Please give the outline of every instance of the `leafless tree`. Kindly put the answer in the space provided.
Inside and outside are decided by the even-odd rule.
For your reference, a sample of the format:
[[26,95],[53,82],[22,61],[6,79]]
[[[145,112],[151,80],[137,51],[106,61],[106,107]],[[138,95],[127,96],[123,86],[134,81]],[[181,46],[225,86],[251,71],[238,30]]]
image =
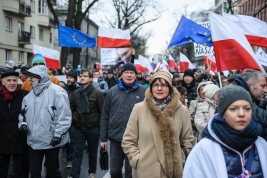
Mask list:
[[[89,4],[87,0],[69,0],[67,1],[68,7],[68,11],[67,18],[65,21],[65,26],[67,26],[73,28],[73,27],[78,30],[81,30],[81,25],[82,21],[85,17],[89,11],[89,9],[91,9],[98,0],[92,0]],[[71,48],[73,49],[69,51],[73,51],[73,58],[76,60],[73,60],[73,66],[76,67],[79,65],[80,61],[80,56],[81,48]],[[63,47],[61,51],[61,65],[67,63],[68,49],[67,47]],[[54,7],[51,2],[51,0],[47,0],[47,2],[49,9],[53,15],[55,20],[58,25],[59,23],[58,17],[55,11]],[[85,6],[84,8],[84,4],[87,4],[86,8]]]
[[228,5],[227,12],[227,13],[231,12],[229,13],[234,14],[234,8],[238,6],[241,1],[242,0],[227,0]]

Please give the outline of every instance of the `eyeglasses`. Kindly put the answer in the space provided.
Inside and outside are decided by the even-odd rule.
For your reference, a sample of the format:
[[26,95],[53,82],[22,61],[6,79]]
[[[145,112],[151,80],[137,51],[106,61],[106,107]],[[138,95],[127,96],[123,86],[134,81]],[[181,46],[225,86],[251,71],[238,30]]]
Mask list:
[[169,87],[165,84],[159,85],[160,84],[155,84],[151,87],[155,88],[159,88],[160,87],[163,89],[165,89]]
[[34,63],[33,66],[42,65],[46,65],[43,63]]
[[89,76],[81,75],[80,78],[91,77]]

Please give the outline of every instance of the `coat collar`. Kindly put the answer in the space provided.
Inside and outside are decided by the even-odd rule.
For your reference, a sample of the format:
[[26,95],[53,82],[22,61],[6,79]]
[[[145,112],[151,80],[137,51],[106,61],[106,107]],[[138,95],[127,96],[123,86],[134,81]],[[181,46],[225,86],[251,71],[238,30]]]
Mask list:
[[146,90],[145,97],[145,103],[151,112],[154,117],[150,117],[150,125],[156,149],[160,163],[164,166],[162,166],[165,172],[170,178],[175,177],[180,177],[182,176],[179,170],[182,170],[182,165],[179,164],[179,159],[177,151],[178,145],[177,140],[180,140],[177,137],[177,131],[175,126],[175,122],[173,118],[175,112],[182,104],[179,99],[180,95],[175,87],[173,87],[173,93],[171,94],[172,100],[164,110],[162,111],[157,107],[153,101],[152,96],[150,89]]

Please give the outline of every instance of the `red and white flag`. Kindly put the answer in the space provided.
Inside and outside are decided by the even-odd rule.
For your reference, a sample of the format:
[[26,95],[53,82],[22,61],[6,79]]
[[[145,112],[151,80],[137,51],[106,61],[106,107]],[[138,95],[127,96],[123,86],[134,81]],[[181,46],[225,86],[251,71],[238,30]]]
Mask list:
[[97,46],[103,48],[108,48],[123,47],[130,46],[131,44],[130,32],[129,30],[125,30],[115,29],[111,28],[99,27],[98,31]]
[[189,68],[193,69],[194,68],[195,68],[191,62],[189,60],[184,54],[180,53],[180,71],[184,71]]
[[210,12],[209,14],[209,18],[213,43],[215,54],[217,70],[220,71],[236,69],[242,69],[251,68],[260,70],[265,73],[262,67],[258,61],[256,56],[252,49],[243,32],[235,23],[214,13]]
[[179,71],[178,67],[175,61],[171,55],[172,54],[169,54],[169,58],[168,62],[170,70],[172,67],[174,71]]
[[99,71],[102,70],[102,65],[101,64],[96,62],[95,65],[95,69]]
[[134,64],[136,68],[137,72],[143,72],[149,74],[152,72],[153,72],[152,66],[150,64],[149,60],[146,58],[140,55],[139,54],[138,60],[136,59],[134,60]]
[[50,69],[60,69],[60,52],[56,50],[51,49],[44,47],[43,47],[33,44],[33,55],[37,54],[41,54],[45,59],[46,63],[46,67]]
[[233,22],[238,26],[241,28],[250,44],[256,46],[260,46],[267,47],[267,23],[256,18],[251,16],[239,15],[232,15],[225,13],[223,13],[223,17]]
[[210,67],[210,70],[215,71],[217,71],[216,62],[214,57],[211,53],[211,55],[208,55],[204,56],[204,65],[206,65]]

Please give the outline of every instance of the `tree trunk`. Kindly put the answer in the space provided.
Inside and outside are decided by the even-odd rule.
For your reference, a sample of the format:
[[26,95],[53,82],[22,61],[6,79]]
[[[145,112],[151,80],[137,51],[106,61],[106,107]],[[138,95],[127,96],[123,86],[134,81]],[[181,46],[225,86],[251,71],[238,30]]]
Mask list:
[[69,53],[68,48],[69,47],[62,47],[61,51],[61,55],[60,59],[61,67],[65,66],[67,63],[68,53],[69,55],[68,51]]

